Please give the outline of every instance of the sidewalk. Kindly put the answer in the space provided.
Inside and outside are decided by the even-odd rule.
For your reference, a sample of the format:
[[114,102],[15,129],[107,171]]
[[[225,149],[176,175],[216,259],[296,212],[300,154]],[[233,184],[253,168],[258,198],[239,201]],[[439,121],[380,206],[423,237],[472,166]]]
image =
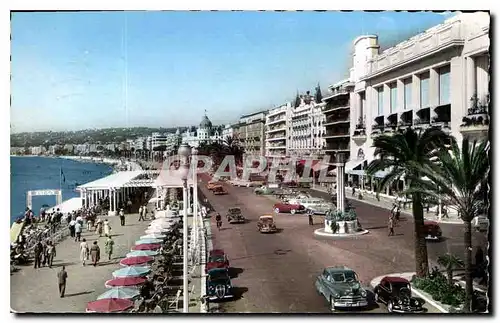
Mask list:
[[[380,201],[377,200],[375,195],[367,193],[363,193],[363,200],[360,200],[356,197],[351,196],[352,191],[350,187],[346,187],[346,198],[349,199],[387,209],[387,210],[391,210],[394,204],[394,198],[389,198],[380,196]],[[462,220],[453,216],[453,214],[447,219],[443,219],[439,220],[439,217],[433,212],[426,212],[424,209],[424,218],[427,220],[436,221],[441,223],[456,224],[463,224]],[[413,215],[410,208],[406,208],[401,210],[401,212],[412,217]],[[319,187],[311,188],[311,189],[325,193],[327,193],[326,188]]]

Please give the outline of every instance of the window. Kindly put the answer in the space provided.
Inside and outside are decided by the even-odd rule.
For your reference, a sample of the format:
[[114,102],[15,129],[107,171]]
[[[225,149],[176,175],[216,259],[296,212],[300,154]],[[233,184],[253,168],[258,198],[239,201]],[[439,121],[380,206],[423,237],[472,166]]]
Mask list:
[[411,109],[412,93],[412,80],[411,78],[404,80],[404,109]]
[[420,106],[421,108],[425,108],[429,107],[429,72],[420,75]]
[[394,83],[390,85],[390,109],[391,113],[397,110],[397,83]]
[[450,65],[443,67],[438,70],[439,76],[439,104],[442,105],[449,104],[450,102]]
[[378,89],[377,87],[378,97],[378,116],[383,115],[383,96],[384,92],[383,87],[379,87]]

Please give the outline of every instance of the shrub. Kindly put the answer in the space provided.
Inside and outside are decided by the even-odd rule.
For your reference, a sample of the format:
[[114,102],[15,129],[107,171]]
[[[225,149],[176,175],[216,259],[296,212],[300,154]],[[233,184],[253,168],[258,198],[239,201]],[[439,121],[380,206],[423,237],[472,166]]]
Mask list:
[[431,273],[428,277],[420,278],[416,277],[412,282],[416,289],[420,289],[431,295],[433,299],[444,304],[449,305],[456,307],[462,304],[465,298],[465,292],[463,288],[459,286],[455,285],[449,285],[446,276],[435,269]]

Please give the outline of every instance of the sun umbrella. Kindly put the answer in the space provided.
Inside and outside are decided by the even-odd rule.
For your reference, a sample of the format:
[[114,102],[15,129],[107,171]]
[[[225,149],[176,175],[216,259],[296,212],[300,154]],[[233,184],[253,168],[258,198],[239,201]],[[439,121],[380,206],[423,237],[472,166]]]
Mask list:
[[109,288],[118,287],[136,287],[137,285],[141,285],[145,283],[146,282],[146,278],[142,277],[134,277],[130,276],[128,277],[124,277],[116,278],[109,280],[105,282],[105,287]]
[[161,243],[164,241],[160,239],[154,239],[150,238],[148,239],[141,239],[136,241],[135,244],[135,245],[146,244],[156,244]]
[[97,300],[106,299],[116,298],[117,299],[133,299],[139,296],[140,294],[139,290],[135,288],[120,287],[116,287],[111,289],[110,289],[97,297]]
[[120,262],[121,265],[126,266],[133,266],[142,264],[146,264],[149,262],[153,261],[154,259],[153,257],[143,256],[139,256],[135,257],[131,257],[123,259]]
[[122,268],[117,270],[112,273],[113,277],[117,278],[122,277],[127,277],[134,276],[132,277],[140,276],[144,276],[148,274],[151,270],[147,267],[138,267],[130,266],[132,267],[128,267]]
[[146,257],[153,256],[157,256],[159,253],[157,251],[149,250],[138,250],[134,251],[127,253],[126,257],[128,258],[133,257],[137,257],[146,256]]
[[142,245],[137,245],[133,247],[132,247],[131,251],[138,250],[156,250],[161,248],[161,245],[159,244],[140,244]]
[[133,307],[134,303],[127,299],[111,298],[106,299],[102,299],[91,302],[88,302],[86,312],[106,313],[117,312],[121,312]]
[[158,234],[146,234],[148,235],[141,236],[140,239],[165,239],[166,237],[166,235]]

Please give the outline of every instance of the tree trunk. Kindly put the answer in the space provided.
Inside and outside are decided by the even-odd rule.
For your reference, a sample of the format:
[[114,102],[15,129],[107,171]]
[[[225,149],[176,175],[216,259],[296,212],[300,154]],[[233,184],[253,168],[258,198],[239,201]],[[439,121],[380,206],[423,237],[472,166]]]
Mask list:
[[453,270],[451,269],[447,269],[448,282],[451,287],[453,284]]
[[424,216],[420,193],[414,193],[412,202],[413,206],[414,228],[415,249],[415,253],[416,273],[417,277],[424,277],[429,274],[428,259],[427,250],[427,246],[425,238],[424,225]]
[[465,221],[464,243],[465,249],[465,278],[466,284],[465,293],[466,291],[464,308],[466,312],[472,312],[472,299],[473,293],[472,268],[472,226],[471,221]]

